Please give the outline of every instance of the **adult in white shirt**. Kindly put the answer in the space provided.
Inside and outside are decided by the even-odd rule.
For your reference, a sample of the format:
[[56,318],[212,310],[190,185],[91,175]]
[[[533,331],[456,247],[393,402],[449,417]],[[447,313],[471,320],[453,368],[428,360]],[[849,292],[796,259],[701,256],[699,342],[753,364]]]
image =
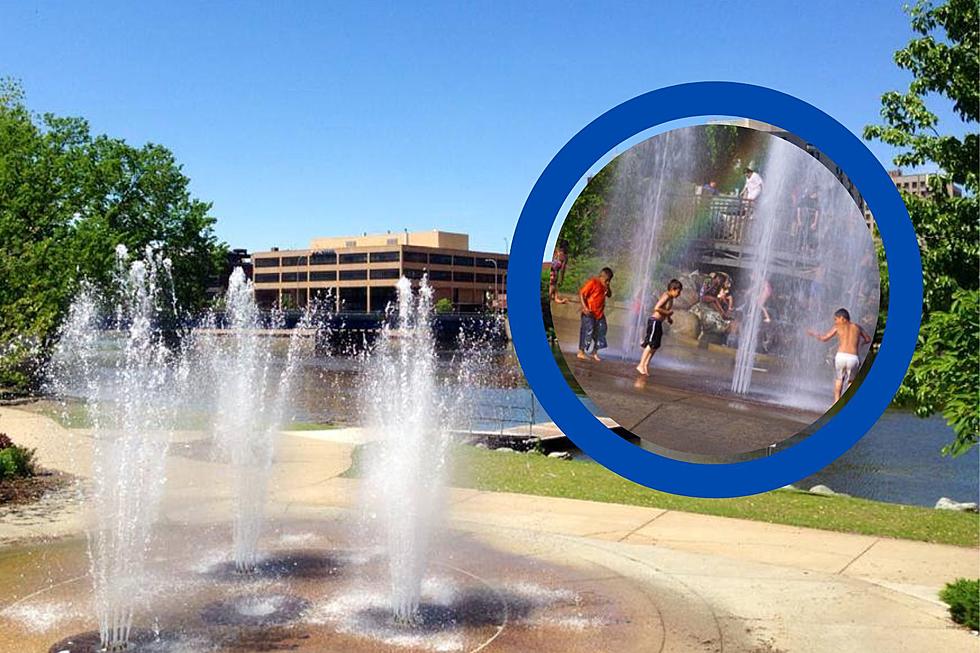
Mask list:
[[750,167],[745,167],[746,182],[741,192],[741,198],[751,201],[755,201],[761,194],[763,189],[763,179],[759,174]]

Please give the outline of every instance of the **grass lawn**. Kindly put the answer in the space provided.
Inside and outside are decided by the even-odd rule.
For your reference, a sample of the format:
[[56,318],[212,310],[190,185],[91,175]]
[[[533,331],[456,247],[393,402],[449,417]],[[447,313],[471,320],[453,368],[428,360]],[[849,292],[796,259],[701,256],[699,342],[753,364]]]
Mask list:
[[[65,428],[74,429],[83,429],[92,428],[93,424],[85,404],[77,402],[68,402],[63,405],[52,402],[44,402],[38,405],[37,412],[49,417]],[[206,413],[188,411],[179,416],[176,426],[179,430],[197,431],[209,429],[210,423]],[[283,426],[283,430],[296,431],[315,431],[342,428],[340,425],[329,423],[294,421]]]
[[[972,547],[980,545],[980,515],[885,503],[856,498],[819,496],[800,491],[780,490],[736,499],[698,499],[657,492],[633,483],[592,462],[555,460],[538,454],[499,453],[489,450],[459,445],[454,450],[455,467],[451,482],[455,486],[484,490],[570,498],[665,509],[836,531]],[[347,475],[358,475],[360,447],[355,453],[355,463]]]
[[282,426],[284,431],[314,431],[339,429],[344,427],[338,424],[326,423],[295,421]]

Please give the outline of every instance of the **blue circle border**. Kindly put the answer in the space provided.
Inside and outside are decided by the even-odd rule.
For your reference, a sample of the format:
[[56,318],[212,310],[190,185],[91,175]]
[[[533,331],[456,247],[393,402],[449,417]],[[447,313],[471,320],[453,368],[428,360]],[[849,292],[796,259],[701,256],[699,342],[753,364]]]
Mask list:
[[[717,498],[749,495],[785,486],[821,469],[852,447],[887,409],[907,370],[915,347],[920,323],[923,284],[917,239],[906,207],[884,168],[858,137],[828,115],[804,101],[773,89],[740,83],[713,81],[688,83],[655,90],[633,98],[604,113],[576,134],[553,158],[534,185],[523,208],[513,237],[507,286],[510,324],[517,357],[533,392],[556,424],[573,442],[596,461],[625,478],[654,489],[681,495]],[[589,169],[612,149],[633,136],[673,120],[710,116],[738,116],[777,125],[811,143],[838,165],[858,188],[875,217],[885,250],[890,289],[887,322],[880,348],[864,381],[846,404],[810,437],[771,456],[738,463],[702,464],[675,460],[637,447],[613,433],[594,417],[566,383],[545,337],[540,294],[541,260],[551,228],[566,198]]]

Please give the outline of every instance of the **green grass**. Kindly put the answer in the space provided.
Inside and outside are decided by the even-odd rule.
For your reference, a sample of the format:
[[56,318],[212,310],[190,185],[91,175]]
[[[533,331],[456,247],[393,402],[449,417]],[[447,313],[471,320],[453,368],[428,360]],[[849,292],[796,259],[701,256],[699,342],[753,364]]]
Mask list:
[[339,429],[344,427],[338,424],[328,423],[294,421],[284,426],[282,430],[291,431],[313,431]]
[[[38,412],[54,420],[65,428],[76,429],[83,429],[92,428],[93,424],[85,405],[81,403],[71,402],[61,405],[47,402],[39,406]],[[210,425],[209,418],[206,413],[189,411],[180,415],[177,420],[176,429],[189,431],[206,430]],[[329,430],[343,427],[335,424],[315,422],[295,421],[283,426],[283,430],[302,431]]]
[[[846,497],[823,497],[799,491],[778,490],[754,496],[731,499],[697,499],[654,491],[628,481],[595,463],[584,461],[561,461],[537,454],[500,453],[468,446],[457,446],[454,452],[455,465],[452,480],[453,486],[492,491],[570,498],[656,508],[836,531],[972,547],[980,545],[980,515],[885,503]],[[355,453],[355,463],[346,475],[359,475],[360,447]]]

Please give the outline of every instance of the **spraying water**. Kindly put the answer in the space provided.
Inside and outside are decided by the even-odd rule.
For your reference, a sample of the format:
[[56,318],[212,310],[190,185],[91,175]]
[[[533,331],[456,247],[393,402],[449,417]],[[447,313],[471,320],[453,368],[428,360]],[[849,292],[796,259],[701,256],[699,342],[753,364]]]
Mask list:
[[[613,299],[606,304],[610,338],[624,358],[636,358],[652,304],[673,277],[685,285],[653,367],[679,372],[672,382],[720,395],[737,394],[806,410],[827,410],[833,398],[832,346],[806,336],[807,329],[827,332],[835,309],[848,308],[853,320],[872,334],[877,320],[879,281],[873,237],[858,207],[836,176],[809,153],[785,140],[766,133],[740,128],[726,150],[702,126],[673,130],[641,142],[613,160],[612,184],[606,192],[588,275],[605,265],[614,268]],[[744,180],[743,162],[757,160],[765,188],[753,205],[739,196]],[[709,274],[729,284],[725,291],[733,303],[712,300]],[[723,348],[710,354],[710,344]]]
[[828,330],[835,310],[845,307],[869,334],[874,331],[879,295],[877,267],[871,235],[855,203],[828,169],[814,162],[811,156],[788,142],[773,138],[768,145],[762,173],[766,185],[747,223],[746,250],[752,252],[738,338],[738,345],[732,379],[732,391],[744,395],[753,390],[753,374],[765,339],[765,351],[783,361],[778,392],[784,403],[823,409],[831,387],[832,367],[827,360],[833,349],[805,335],[806,329]]
[[417,619],[423,579],[426,571],[433,534],[443,510],[443,485],[448,453],[447,405],[436,379],[436,359],[431,322],[433,291],[424,277],[415,295],[412,291],[411,282],[403,276],[397,284],[398,304],[397,315],[384,327],[376,348],[368,362],[363,400],[368,428],[381,443],[380,450],[368,471],[368,488],[371,512],[377,517],[387,551],[390,580],[390,602],[393,616],[399,623],[412,623]]
[[[290,332],[285,364],[277,370],[276,339],[264,332],[265,323],[256,303],[253,286],[240,267],[231,274],[225,298],[223,321],[211,315],[207,326],[224,327],[211,336],[197,335],[197,355],[205,360],[203,365],[216,392],[212,431],[219,458],[230,464],[235,498],[233,524],[233,560],[239,573],[252,573],[256,567],[259,542],[278,432],[282,425],[291,390],[304,349],[303,344],[312,325],[313,308],[311,304],[297,326]],[[268,327],[282,330],[284,320],[281,312],[274,312]]]
[[[89,549],[94,586],[95,608],[103,651],[119,651],[127,649],[136,606],[144,592],[144,566],[165,479],[165,461],[180,393],[187,371],[180,353],[166,343],[176,321],[170,262],[147,249],[144,259],[130,261],[126,247],[118,246],[115,288],[106,297],[85,286],[73,302],[52,362],[52,384],[56,387],[72,387],[85,394],[93,424],[92,502],[95,523],[89,534]],[[101,351],[99,332],[104,319],[109,319],[109,352]],[[96,378],[96,371],[105,368],[96,361],[104,355],[111,361],[101,378]]]
[[662,265],[664,231],[677,204],[690,198],[681,197],[685,179],[689,178],[695,159],[691,145],[695,133],[690,129],[678,129],[656,136],[624,153],[618,158],[612,207],[609,218],[605,220],[599,251],[610,254],[617,275],[615,286],[625,284],[625,290],[613,294],[629,304],[627,319],[620,333],[620,351],[624,357],[638,356],[647,318],[656,297],[664,289],[656,287],[657,271]]

